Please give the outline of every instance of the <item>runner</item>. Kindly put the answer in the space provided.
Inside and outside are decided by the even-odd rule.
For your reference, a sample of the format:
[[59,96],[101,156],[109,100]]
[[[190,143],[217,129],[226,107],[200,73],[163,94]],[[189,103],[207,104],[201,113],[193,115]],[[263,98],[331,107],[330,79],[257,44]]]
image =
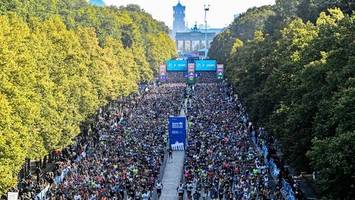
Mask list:
[[168,152],[169,159],[173,159],[172,155],[172,151],[171,147],[169,147]]
[[163,187],[163,185],[159,180],[156,185],[157,194],[158,196],[158,200],[160,198]]
[[184,185],[182,182],[177,188],[177,189],[179,200],[183,200],[184,190]]

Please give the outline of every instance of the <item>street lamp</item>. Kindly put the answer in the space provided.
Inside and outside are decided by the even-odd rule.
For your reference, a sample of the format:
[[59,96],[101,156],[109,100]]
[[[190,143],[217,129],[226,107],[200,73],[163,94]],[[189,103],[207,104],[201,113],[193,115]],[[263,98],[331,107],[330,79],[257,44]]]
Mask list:
[[209,5],[204,5],[205,17],[205,59],[207,59],[207,48],[208,44],[207,35],[207,11],[209,11],[210,5],[208,4]]

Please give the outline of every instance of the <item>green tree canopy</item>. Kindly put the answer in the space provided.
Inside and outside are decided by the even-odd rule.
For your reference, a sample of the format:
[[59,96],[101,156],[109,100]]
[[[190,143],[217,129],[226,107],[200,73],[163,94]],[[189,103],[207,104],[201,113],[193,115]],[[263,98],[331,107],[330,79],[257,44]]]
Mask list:
[[0,158],[0,196],[17,183],[18,174],[26,159],[39,159],[56,149],[61,149],[72,143],[74,138],[80,133],[80,125],[91,117],[100,106],[104,106],[107,102],[130,94],[138,90],[138,83],[152,81],[160,63],[176,55],[175,43],[168,37],[168,28],[162,23],[155,20],[148,14],[138,7],[132,6],[119,8],[90,6],[86,0],[45,0],[11,1],[0,1]]
[[[275,5],[271,7],[272,14],[267,15],[258,29],[252,29],[255,33],[253,37],[245,40],[237,35],[245,28],[241,23],[229,28],[241,19],[236,19],[230,27],[216,37],[210,51],[210,56],[226,63],[226,75],[229,81],[234,85],[244,101],[251,118],[257,124],[263,126],[281,143],[285,161],[298,171],[318,172],[317,180],[324,199],[349,199],[355,195],[353,191],[354,177],[355,172],[351,158],[355,157],[355,153],[352,147],[354,124],[354,83],[354,54],[355,50],[354,35],[355,31],[354,24],[353,4],[347,1],[301,0],[278,0]],[[249,15],[250,10],[240,17]],[[255,7],[254,12],[262,12]]]

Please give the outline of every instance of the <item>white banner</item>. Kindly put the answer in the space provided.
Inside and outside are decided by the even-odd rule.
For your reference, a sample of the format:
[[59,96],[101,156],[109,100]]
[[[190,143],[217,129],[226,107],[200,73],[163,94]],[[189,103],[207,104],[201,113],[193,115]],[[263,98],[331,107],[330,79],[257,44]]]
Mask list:
[[11,200],[18,200],[18,192],[8,192],[8,198],[6,199]]

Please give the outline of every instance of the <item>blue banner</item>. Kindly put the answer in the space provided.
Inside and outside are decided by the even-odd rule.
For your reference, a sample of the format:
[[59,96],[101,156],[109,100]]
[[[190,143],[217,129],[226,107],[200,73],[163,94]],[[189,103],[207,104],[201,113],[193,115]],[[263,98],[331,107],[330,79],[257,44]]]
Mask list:
[[70,170],[69,168],[65,168],[60,175],[55,177],[54,179],[54,183],[57,185],[61,184],[63,181],[65,177],[69,172]]
[[187,61],[185,60],[170,60],[166,62],[166,64],[167,68],[166,68],[168,72],[183,72],[181,71],[186,72],[187,70]]
[[217,69],[217,64],[216,60],[196,60],[195,63],[196,71],[216,71]]
[[283,179],[282,182],[282,188],[281,192],[283,197],[284,197],[285,200],[296,200],[296,198],[292,188],[288,182]]
[[169,118],[169,129],[168,127],[169,133],[169,144],[173,151],[174,150],[184,150],[186,145],[186,125],[187,127],[186,121],[186,117],[182,116],[172,116],[170,117]]

